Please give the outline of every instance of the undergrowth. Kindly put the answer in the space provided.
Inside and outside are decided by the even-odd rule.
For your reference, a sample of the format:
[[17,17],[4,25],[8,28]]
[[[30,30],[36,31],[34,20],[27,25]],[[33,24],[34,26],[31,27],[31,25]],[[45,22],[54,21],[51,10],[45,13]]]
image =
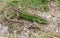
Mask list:
[[23,9],[27,9],[25,8],[31,7],[37,9],[41,7],[43,8],[46,13],[49,9],[48,6],[48,2],[50,2],[50,0],[44,0],[46,1],[42,0],[14,0],[12,1],[11,1],[10,5],[14,7],[18,6],[16,7],[18,7],[19,4],[22,8]]
[[[49,1],[50,3],[50,0],[10,0],[10,3],[9,4],[14,8],[19,7],[19,4],[22,8],[23,9],[27,9],[28,7],[32,7],[36,9],[40,8],[38,7],[43,7],[43,8],[45,12],[49,11],[48,4]],[[42,19],[41,19],[38,17],[28,15],[21,13],[20,12],[20,17],[24,19],[36,21],[36,22],[41,23],[42,22],[47,23],[46,20]],[[40,35],[36,34],[33,35],[38,35],[35,37],[40,38],[51,38],[49,36],[43,33],[44,34],[38,34]],[[7,12],[10,13],[6,16],[12,15],[9,17],[13,18],[17,15],[16,14],[15,12],[9,12],[11,11]],[[18,28],[15,28],[18,26],[13,27],[15,26],[11,26],[10,29],[11,31],[15,30],[20,31],[22,29]],[[60,0],[56,0],[56,2],[60,4]],[[1,3],[2,0],[0,0]],[[15,35],[14,37],[16,38]],[[9,38],[11,38],[10,36]],[[42,20],[42,21],[41,22],[41,20]],[[21,27],[21,26],[20,25],[20,27]],[[11,27],[12,27],[12,28],[11,29]],[[23,28],[23,27],[22,26],[22,28]],[[15,34],[15,33],[14,32],[14,34]]]

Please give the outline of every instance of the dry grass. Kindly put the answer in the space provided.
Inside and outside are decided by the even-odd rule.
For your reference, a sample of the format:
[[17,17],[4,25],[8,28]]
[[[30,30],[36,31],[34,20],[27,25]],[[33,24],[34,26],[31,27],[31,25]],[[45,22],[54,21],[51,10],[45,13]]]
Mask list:
[[[58,4],[59,3],[58,0],[57,0],[57,2],[56,1],[50,1],[50,2],[49,1],[47,5],[48,5],[49,11],[46,13],[46,12],[41,12],[41,9],[44,10],[41,8],[39,10],[34,9],[37,8],[38,9],[40,7],[39,4],[38,4],[39,2],[38,1],[40,1],[40,0],[38,0],[38,1],[37,0],[36,1],[34,1],[34,3],[32,2],[32,3],[30,2],[30,0],[29,1],[27,0],[28,2],[27,2],[28,4],[26,4],[26,2],[24,0],[20,0],[22,4],[23,3],[23,5],[20,6],[19,4],[16,8],[14,7],[13,6],[16,6],[16,4],[14,5],[14,3],[13,3],[13,6],[9,5],[9,7],[6,2],[3,2],[7,4],[2,4],[2,2],[0,2],[1,3],[0,8],[1,9],[0,12],[2,13],[0,14],[0,23],[5,25],[5,26],[8,26],[8,29],[7,32],[3,34],[5,36],[1,38],[7,37],[7,38],[60,38],[60,26],[59,26],[60,25],[60,9],[59,8],[60,8],[60,5]],[[14,13],[13,15],[12,13],[9,12],[12,12],[14,9],[17,9],[18,11],[20,11],[20,12],[23,11],[23,12],[26,12],[27,15],[27,12],[28,12],[28,14],[35,15],[43,18],[48,20],[49,24],[46,25],[39,24],[35,22],[30,22],[25,20],[20,19],[20,20],[17,20],[17,17],[19,17],[17,16],[18,14],[16,14]],[[9,13],[9,15],[11,15],[12,19],[9,19],[9,18],[7,19],[5,15],[6,12]],[[29,5],[29,3],[31,3],[30,6],[32,6],[32,7],[27,7]],[[24,8],[28,8],[24,10]],[[5,6],[7,5],[8,7]],[[38,5],[36,6],[36,4]],[[21,6],[23,6],[22,8]],[[20,9],[22,9],[21,11]],[[14,9],[11,8],[14,8]],[[33,5],[33,4],[35,4]],[[5,9],[5,8],[7,8]],[[26,11],[26,10],[28,10]],[[32,1],[32,0],[31,0]],[[24,2],[23,1],[24,1]],[[36,1],[37,1],[37,2]],[[46,2],[46,1],[45,1]],[[58,3],[57,2],[58,2]],[[25,4],[24,4],[25,3]],[[26,4],[26,5],[25,4]],[[18,22],[19,21],[19,22]]]

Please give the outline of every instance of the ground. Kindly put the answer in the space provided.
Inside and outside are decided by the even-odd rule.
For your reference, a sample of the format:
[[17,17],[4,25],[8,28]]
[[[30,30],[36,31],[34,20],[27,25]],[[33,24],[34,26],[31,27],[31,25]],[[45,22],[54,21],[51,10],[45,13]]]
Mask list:
[[[5,6],[8,4],[7,1],[3,1],[5,2],[0,2],[0,37],[4,37],[15,38],[60,38],[60,25],[59,27],[60,23],[60,4],[56,3],[58,2],[52,1],[48,3],[49,11],[47,12],[42,12],[42,10],[41,9],[37,9],[37,10],[33,8],[29,8],[24,10],[27,12],[27,14],[31,14],[32,15],[41,17],[48,20],[48,24],[41,24],[34,22],[32,22],[20,19],[20,20],[15,19],[18,17],[11,19],[6,16],[6,13],[10,13],[8,12],[14,11],[12,7],[10,6]],[[22,10],[17,10],[20,11]],[[16,14],[15,16],[17,16]],[[5,7],[6,7],[6,8],[5,9]],[[19,8],[20,8],[20,7],[19,6]],[[17,7],[17,9],[18,9],[18,8]],[[3,12],[3,10],[4,10],[4,11]],[[12,14],[11,13],[11,15],[12,15]]]

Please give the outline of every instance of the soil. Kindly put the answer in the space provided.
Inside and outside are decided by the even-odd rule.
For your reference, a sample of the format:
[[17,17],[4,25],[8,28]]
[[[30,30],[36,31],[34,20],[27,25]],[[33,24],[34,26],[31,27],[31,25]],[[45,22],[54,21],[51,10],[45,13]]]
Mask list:
[[[6,37],[10,36],[10,38],[13,38],[13,36],[17,38],[36,38],[36,35],[34,34],[40,34],[45,33],[43,34],[48,34],[50,38],[60,38],[60,5],[57,3],[52,1],[48,3],[49,9],[50,10],[46,13],[47,12],[41,12],[41,10],[37,10],[30,8],[29,8],[24,11],[28,12],[26,13],[29,14],[41,17],[48,20],[50,22],[46,25],[43,25],[35,22],[31,22],[24,20],[20,19],[22,20],[18,20],[16,19],[17,17],[13,19],[8,19],[10,18],[7,19],[5,15],[5,13],[8,13],[8,11],[13,11],[12,7],[10,6],[6,7],[6,9],[4,8],[3,7],[7,5],[7,2],[5,0],[3,4],[3,2],[0,2],[0,25],[1,23],[0,27],[1,25],[0,29],[1,33],[0,31],[0,36],[3,37],[3,36]],[[20,11],[22,10],[17,10]],[[1,29],[2,27],[2,31]],[[17,9],[18,9],[18,8],[17,7]],[[3,12],[3,10],[4,10],[4,11]],[[6,29],[6,30],[5,31],[5,29]],[[4,31],[4,32],[3,33],[3,31]]]

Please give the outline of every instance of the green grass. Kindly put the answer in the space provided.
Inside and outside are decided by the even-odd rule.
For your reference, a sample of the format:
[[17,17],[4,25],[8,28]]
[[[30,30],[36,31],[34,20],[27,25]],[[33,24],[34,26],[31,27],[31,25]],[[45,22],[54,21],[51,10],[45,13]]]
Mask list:
[[47,13],[48,9],[48,4],[49,0],[44,0],[46,1],[42,0],[15,0],[11,1],[10,5],[14,7],[18,7],[19,5],[24,9],[29,8],[27,7],[32,7],[38,9],[39,7],[43,7],[44,11],[46,11]]
[[56,2],[60,4],[60,0],[55,0]]
[[12,1],[11,3],[10,1],[10,5],[14,7],[18,7],[19,3],[18,1]]
[[3,2],[3,0],[0,0],[0,2]]

